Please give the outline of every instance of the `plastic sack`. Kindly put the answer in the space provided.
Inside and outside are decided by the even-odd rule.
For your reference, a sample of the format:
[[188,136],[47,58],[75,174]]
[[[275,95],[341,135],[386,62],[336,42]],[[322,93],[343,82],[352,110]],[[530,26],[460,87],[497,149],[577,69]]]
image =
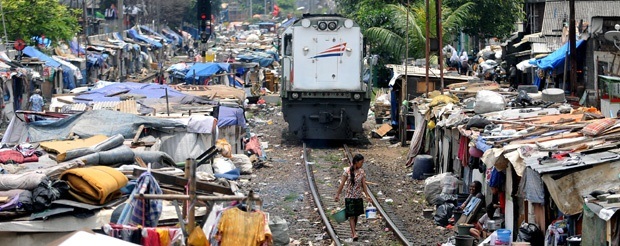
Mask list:
[[289,245],[290,240],[288,230],[288,224],[285,219],[283,219],[277,216],[273,216],[272,218],[271,216],[268,224],[272,234],[273,244],[275,246],[285,246]]
[[244,154],[233,154],[231,160],[236,167],[240,169],[241,174],[251,174],[253,165],[249,157]]
[[498,111],[501,111],[505,109],[506,103],[504,97],[499,94],[499,93],[487,90],[482,90],[477,92],[474,110],[476,114],[481,114]]
[[442,190],[441,181],[444,177],[450,174],[451,173],[440,173],[442,174],[435,175],[428,178],[424,180],[425,184],[424,191],[426,201],[430,204],[434,205],[438,204],[442,204],[436,201]]
[[447,194],[455,194],[458,188],[458,182],[459,182],[458,178],[452,175],[448,175],[442,179],[441,182],[442,192],[440,193]]
[[450,203],[445,203],[443,204],[438,206],[436,212],[433,217],[435,225],[438,225],[444,227],[448,225],[449,221],[453,214],[454,204]]
[[539,227],[535,224],[531,223],[522,223],[518,231],[517,238],[517,242],[528,242],[533,246],[543,246],[544,244],[544,236],[542,232]]
[[228,172],[236,168],[232,161],[230,159],[226,158],[214,158],[213,162],[213,166],[214,174],[223,174]]

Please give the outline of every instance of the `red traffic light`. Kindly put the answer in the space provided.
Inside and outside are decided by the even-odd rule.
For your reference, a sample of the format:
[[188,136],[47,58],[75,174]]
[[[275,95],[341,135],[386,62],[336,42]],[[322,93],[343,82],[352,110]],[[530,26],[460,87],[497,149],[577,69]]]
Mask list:
[[200,16],[201,19],[203,20],[207,20],[207,15],[204,13],[203,12]]

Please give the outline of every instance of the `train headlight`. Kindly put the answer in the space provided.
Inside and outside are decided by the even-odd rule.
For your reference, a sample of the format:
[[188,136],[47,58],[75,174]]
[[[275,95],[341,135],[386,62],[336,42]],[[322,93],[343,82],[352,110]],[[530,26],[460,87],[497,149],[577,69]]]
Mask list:
[[353,26],[353,21],[350,19],[346,19],[344,22],[344,27],[347,28],[352,28]]
[[326,29],[327,27],[327,23],[325,22],[319,22],[318,25],[318,29],[322,31]]
[[308,19],[302,19],[301,24],[302,26],[306,28],[310,27],[311,23],[312,22]]
[[334,31],[337,27],[337,23],[334,21],[330,22],[328,24],[329,31],[330,30]]
[[299,99],[299,94],[297,93],[292,93],[291,96],[291,98],[297,100],[295,99]]
[[356,92],[353,96],[353,99],[356,100],[360,100],[361,99],[361,95],[357,93]]

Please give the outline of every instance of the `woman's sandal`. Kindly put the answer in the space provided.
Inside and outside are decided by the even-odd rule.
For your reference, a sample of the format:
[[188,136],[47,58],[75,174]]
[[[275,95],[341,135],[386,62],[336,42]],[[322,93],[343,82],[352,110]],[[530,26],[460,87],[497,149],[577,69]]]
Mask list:
[[353,241],[358,241],[358,237],[356,236],[357,237],[353,237]]

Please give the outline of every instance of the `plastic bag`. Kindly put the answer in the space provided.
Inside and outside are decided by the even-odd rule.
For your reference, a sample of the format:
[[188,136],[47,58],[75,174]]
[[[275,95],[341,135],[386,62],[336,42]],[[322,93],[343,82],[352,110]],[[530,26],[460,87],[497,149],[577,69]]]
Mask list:
[[486,90],[482,90],[477,92],[476,96],[476,100],[474,110],[476,114],[481,114],[498,111],[501,111],[505,109],[506,104],[505,100],[503,96],[496,92]]
[[542,232],[539,227],[535,224],[531,223],[522,223],[518,231],[517,240],[517,242],[529,242],[533,246],[543,246],[544,244],[544,236]]
[[445,203],[443,204],[438,206],[436,212],[433,217],[435,225],[438,225],[444,227],[448,225],[448,221],[452,216],[453,214],[454,204],[450,203]]
[[213,163],[214,174],[222,174],[230,171],[236,168],[232,161],[230,159],[226,158],[214,158]]
[[288,223],[283,219],[277,216],[273,216],[272,218],[271,216],[269,223],[269,227],[272,233],[273,243],[274,246],[284,246],[289,245],[290,237],[289,239],[288,227]]
[[441,180],[446,176],[450,174],[448,173],[443,173],[441,174],[435,175],[425,179],[425,185],[424,190],[425,198],[428,203],[433,205],[440,204],[442,204],[436,201],[442,190],[441,185]]
[[452,175],[447,175],[441,180],[442,192],[444,194],[455,194],[457,190],[458,186],[458,178]]

